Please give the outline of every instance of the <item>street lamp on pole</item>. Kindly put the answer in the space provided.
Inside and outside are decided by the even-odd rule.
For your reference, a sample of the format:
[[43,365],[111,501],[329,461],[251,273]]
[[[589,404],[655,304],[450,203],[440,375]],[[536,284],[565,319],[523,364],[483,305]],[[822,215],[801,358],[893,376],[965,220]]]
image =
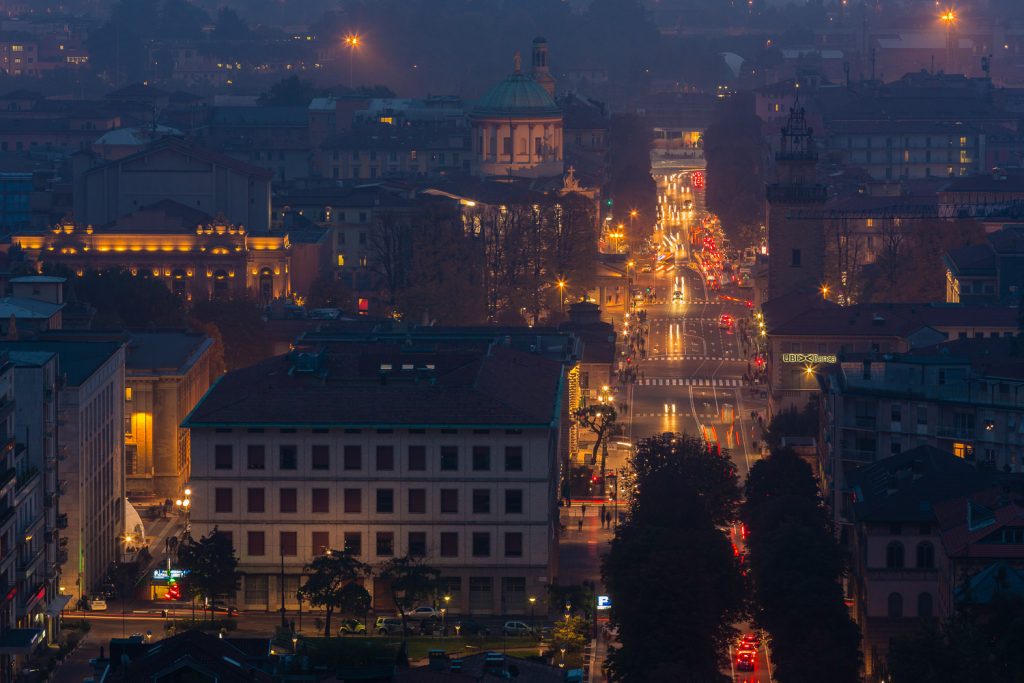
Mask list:
[[531,618],[531,622],[530,624],[531,628],[535,628],[534,611],[535,605],[537,600],[535,596],[530,596],[528,599],[530,606],[531,613],[530,614]]
[[630,222],[630,237],[635,236],[634,226],[634,222],[637,217],[639,213],[636,208],[630,210],[629,214]]
[[559,279],[556,283],[559,290],[560,308],[560,313],[564,313],[564,290],[567,284],[567,282],[563,279]]
[[952,31],[957,20],[957,17],[952,7],[940,14],[940,20],[944,22],[946,27],[946,72],[950,74],[953,70],[953,52]]
[[354,52],[361,46],[361,37],[357,34],[349,34],[344,39],[344,43],[349,49],[350,54],[349,67],[349,84],[350,90],[354,88],[353,70],[354,56]]

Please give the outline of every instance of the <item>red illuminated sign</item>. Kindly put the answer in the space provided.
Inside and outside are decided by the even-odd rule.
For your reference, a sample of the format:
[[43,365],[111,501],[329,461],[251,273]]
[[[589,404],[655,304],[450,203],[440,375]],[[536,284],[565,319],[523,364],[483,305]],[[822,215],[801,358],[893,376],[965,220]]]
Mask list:
[[694,188],[699,189],[703,189],[705,186],[705,178],[704,171],[693,171],[691,175],[691,181]]

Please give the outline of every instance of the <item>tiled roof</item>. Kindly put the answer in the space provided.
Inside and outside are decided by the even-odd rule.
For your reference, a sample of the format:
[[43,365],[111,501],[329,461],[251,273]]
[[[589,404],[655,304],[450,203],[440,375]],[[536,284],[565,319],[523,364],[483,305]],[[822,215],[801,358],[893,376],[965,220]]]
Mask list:
[[93,167],[86,172],[93,173],[102,168],[113,165],[123,165],[135,160],[144,158],[164,149],[170,149],[181,154],[199,159],[205,162],[225,167],[240,173],[268,180],[273,176],[270,172],[260,167],[252,165],[213,151],[193,145],[173,137],[165,137],[156,141],[153,145],[131,155]]
[[158,371],[184,372],[199,356],[204,351],[212,345],[212,340],[200,333],[177,331],[132,331],[126,349],[126,370],[140,374]]
[[150,645],[142,655],[137,657],[124,666],[123,677],[114,680],[137,681],[161,680],[177,668],[176,680],[190,670],[195,674],[201,674],[204,679],[215,680],[221,683],[271,683],[276,678],[246,662],[248,658],[244,651],[219,638],[197,631],[187,631]]
[[948,501],[936,506],[936,518],[939,523],[941,541],[947,555],[953,557],[968,555],[972,559],[1024,559],[1024,544],[994,543],[981,542],[986,538],[998,533],[1002,527],[1011,526],[1017,527],[1024,526],[1024,502],[1020,499],[1019,482],[1017,486],[1001,485],[970,493],[959,498]]
[[878,338],[887,337],[903,337],[924,327],[1012,327],[1017,325],[1018,309],[1004,306],[973,306],[957,304],[861,304],[845,307],[813,308],[782,322],[776,323],[766,314],[769,335],[796,336],[815,335],[832,337],[865,336]]
[[68,386],[79,386],[90,377],[119,350],[121,344],[117,342],[86,342],[78,340],[54,341],[33,339],[22,341],[0,341],[0,351],[42,351],[58,353],[60,371],[66,375]]
[[934,504],[956,497],[990,484],[997,476],[995,472],[980,471],[968,463],[945,451],[929,446],[920,446],[860,468],[848,475],[851,488],[856,492],[855,517],[860,522],[872,522],[929,521],[934,519]]
[[484,351],[449,346],[439,343],[418,346],[395,343],[325,345],[320,354],[295,354],[279,356],[223,376],[185,420],[186,427],[225,425],[357,425],[431,426],[450,425],[537,426],[551,424],[561,397],[561,363],[496,345]]
[[995,261],[995,255],[990,245],[986,244],[970,245],[951,250],[946,255],[946,259],[956,270],[957,274],[964,274],[968,271],[979,270],[991,271],[994,275]]

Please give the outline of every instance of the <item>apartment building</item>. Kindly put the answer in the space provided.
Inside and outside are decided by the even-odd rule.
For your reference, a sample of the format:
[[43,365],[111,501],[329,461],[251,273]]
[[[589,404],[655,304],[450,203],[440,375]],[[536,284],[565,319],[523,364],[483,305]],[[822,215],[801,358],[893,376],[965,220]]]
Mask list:
[[[305,564],[328,549],[346,547],[375,568],[397,555],[418,557],[440,570],[452,613],[493,614],[528,613],[530,596],[542,601],[557,571],[559,453],[566,419],[563,363],[487,340],[426,338],[415,341],[325,343],[317,350],[277,357],[223,376],[185,421],[192,442],[193,535],[226,532],[234,543],[244,576],[236,604],[249,609],[278,609],[282,600],[292,608]],[[376,577],[366,580],[377,611],[394,610],[387,586]]]
[[[60,497],[60,525],[66,524],[57,553],[61,567],[61,593],[75,600],[88,594],[102,578],[111,563],[119,559],[120,540],[124,524],[124,466],[123,462],[125,363],[124,348],[122,342],[73,340],[46,340],[0,341],[0,350],[7,353],[40,352],[56,354],[60,376],[57,384],[56,435],[56,458],[60,463],[57,493]],[[27,550],[29,556],[37,550]]]

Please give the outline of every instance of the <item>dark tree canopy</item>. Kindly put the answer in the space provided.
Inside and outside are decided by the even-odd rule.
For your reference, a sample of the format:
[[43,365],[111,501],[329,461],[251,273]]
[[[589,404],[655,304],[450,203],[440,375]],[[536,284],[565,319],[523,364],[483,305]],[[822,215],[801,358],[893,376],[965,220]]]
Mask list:
[[242,574],[237,570],[238,560],[229,537],[215,527],[209,535],[201,537],[198,541],[189,536],[180,544],[178,552],[179,563],[188,573],[183,580],[190,593],[195,597],[202,598],[212,603],[233,596],[239,588]]

